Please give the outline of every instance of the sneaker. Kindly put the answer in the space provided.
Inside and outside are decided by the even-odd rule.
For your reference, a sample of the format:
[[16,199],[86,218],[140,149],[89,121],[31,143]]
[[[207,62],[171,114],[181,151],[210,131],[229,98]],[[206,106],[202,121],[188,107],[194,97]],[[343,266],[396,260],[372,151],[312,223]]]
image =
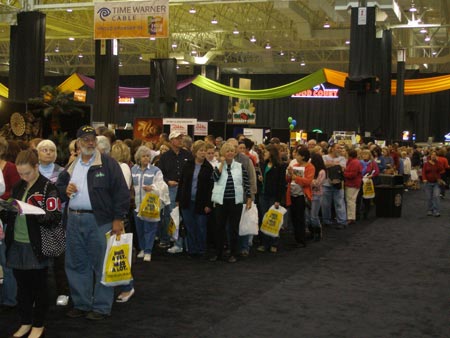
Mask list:
[[427,216],[433,216],[433,212],[432,211],[428,211],[427,214]]
[[265,246],[262,245],[257,247],[257,251],[261,252],[265,252],[266,250]]
[[123,297],[122,293],[117,297],[116,302],[120,303],[124,303],[128,301],[134,294],[135,292],[134,288],[132,288],[125,297],[124,295]]
[[97,321],[102,320],[110,316],[108,314],[104,314],[93,311],[92,311],[86,314],[86,318],[93,321]]
[[236,263],[237,261],[236,257],[232,255],[228,258],[227,262],[228,260],[228,263]]
[[168,243],[160,243],[159,242],[158,247],[161,248],[165,249],[170,247],[170,244]]
[[74,309],[69,310],[66,314],[67,317],[72,318],[78,318],[86,316],[88,313],[88,311],[81,310],[76,308],[72,308]]
[[174,246],[168,249],[167,252],[172,254],[181,253],[183,252],[183,248],[181,248],[176,245],[174,245]]
[[66,306],[68,305],[69,297],[70,296],[64,295],[60,295],[57,297],[56,304],[58,306]]
[[249,255],[249,251],[247,250],[242,250],[240,254],[242,258],[243,257],[248,257]]
[[277,253],[277,247],[273,246],[270,247],[270,252],[273,253]]
[[137,258],[143,258],[145,254],[143,250],[142,250],[138,253]]
[[433,215],[435,217],[440,217],[440,213],[438,212]]
[[152,261],[151,260],[151,254],[145,254],[143,260],[143,261],[148,262]]

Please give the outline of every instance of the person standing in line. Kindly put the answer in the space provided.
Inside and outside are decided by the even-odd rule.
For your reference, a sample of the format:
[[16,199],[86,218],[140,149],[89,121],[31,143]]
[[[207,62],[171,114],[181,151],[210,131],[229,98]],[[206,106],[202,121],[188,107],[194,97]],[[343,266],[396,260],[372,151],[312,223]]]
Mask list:
[[211,198],[214,183],[212,178],[213,168],[206,158],[206,142],[199,140],[194,143],[192,151],[194,159],[186,162],[182,170],[178,188],[176,201],[180,208],[181,213],[187,232],[187,244],[189,256],[202,256],[206,253],[207,233],[207,224],[208,216],[211,212],[213,208]]
[[322,186],[324,181],[326,177],[326,170],[325,165],[321,154],[312,152],[311,155],[311,163],[315,169],[314,178],[311,183],[312,193],[311,208],[305,208],[306,220],[306,226],[311,227],[312,236],[313,240],[318,241],[322,240],[322,227],[320,221],[319,214],[321,206],[322,194]]
[[[286,167],[281,161],[278,149],[275,145],[269,144],[264,151],[263,156],[264,161],[261,164],[261,173],[258,177],[258,179],[261,183],[261,190],[259,194],[259,206],[261,215],[263,215],[273,206],[278,209],[282,200],[282,196],[285,191],[284,187]],[[262,240],[262,244],[256,250],[263,252],[268,250],[272,253],[276,253],[278,251],[279,237],[273,237],[260,233]]]
[[422,174],[422,180],[425,185],[425,191],[427,198],[427,215],[430,216],[440,217],[440,185],[442,168],[440,164],[437,159],[437,154],[435,150],[432,150],[427,160],[423,165]]
[[357,153],[355,149],[350,149],[348,152],[348,158],[346,166],[344,173],[345,199],[346,200],[348,225],[354,224],[356,221],[356,203],[359,192],[361,187],[362,179],[362,165],[357,157]]
[[77,159],[60,174],[57,181],[57,186],[68,208],[66,238],[66,257],[65,266],[74,307],[66,315],[71,318],[85,317],[90,320],[102,320],[110,315],[114,294],[114,288],[105,286],[101,282],[103,264],[107,243],[105,234],[109,232],[113,234],[121,234],[124,230],[124,221],[129,210],[130,198],[130,193],[120,167],[116,160],[99,152],[97,148],[95,130],[92,126],[86,125],[79,128],[77,132],[77,137],[81,152]]
[[44,336],[44,327],[46,314],[48,310],[48,274],[48,258],[42,254],[41,226],[50,228],[61,222],[61,203],[57,189],[49,180],[39,173],[38,156],[36,150],[29,149],[20,152],[16,159],[16,166],[21,179],[12,189],[11,197],[21,201],[44,209],[45,215],[20,215],[16,212],[8,212],[6,221],[8,225],[5,238],[6,248],[7,266],[13,270],[17,283],[17,300],[21,326],[11,337],[26,337],[36,338]]
[[310,153],[307,147],[301,145],[296,148],[295,155],[296,163],[292,163],[288,166],[286,178],[288,184],[286,194],[286,204],[290,207],[293,227],[294,227],[294,234],[296,242],[296,246],[300,248],[306,247],[305,232],[305,208],[307,202],[311,203],[312,197],[312,193],[311,184],[314,178],[315,172],[315,168],[309,161],[310,157]]
[[227,222],[229,226],[229,242],[230,256],[226,259],[230,263],[234,263],[237,261],[236,257],[239,250],[239,224],[244,202],[247,209],[250,209],[252,201],[247,171],[241,163],[235,161],[236,151],[236,146],[228,142],[222,146],[220,151],[221,157],[219,167],[214,168],[213,179],[214,177],[214,186],[212,194],[212,201],[214,204],[216,221],[215,228],[215,238],[216,254],[210,257],[210,261],[214,261],[225,258],[223,252],[226,235]]
[[[39,161],[39,172],[53,183],[56,183],[58,176],[64,169],[64,168],[55,163],[57,156],[57,148],[53,141],[44,138],[36,147],[38,153]],[[56,305],[59,306],[67,306],[69,299],[69,287],[64,267],[65,255],[63,252],[61,255],[53,259],[53,265],[55,282],[57,294]]]
[[[0,305],[2,311],[8,311],[14,309],[17,303],[16,299],[17,289],[16,281],[14,277],[12,269],[8,268],[6,265],[6,254],[5,256],[6,246],[4,240],[4,234],[6,231],[7,224],[0,225],[0,265],[3,270],[3,280],[2,291],[0,297]],[[17,171],[16,166],[13,162],[7,161],[5,156],[8,150],[8,142],[4,137],[0,137],[0,167],[5,187],[4,188],[4,192],[0,197],[1,199],[6,200],[10,199],[12,187],[21,179]]]
[[[342,145],[335,143],[330,147],[328,154],[322,156],[327,170],[327,177],[324,182],[323,187],[322,205],[321,206],[323,223],[330,226],[333,222],[332,217],[332,204],[333,202],[336,214],[337,229],[344,229],[347,225],[347,220],[345,203],[343,186],[343,182],[332,184],[329,177],[332,170],[339,169],[342,173],[345,169],[346,165],[346,159],[341,154]],[[337,166],[341,166],[340,170]]]
[[[168,186],[170,201],[170,205],[167,205],[164,209],[164,218],[161,222],[161,228],[160,247],[166,248],[170,245],[169,242],[170,240],[167,228],[170,222],[170,213],[176,206],[176,198],[180,179],[183,167],[187,161],[192,159],[192,155],[189,150],[183,149],[183,134],[179,132],[171,132],[169,137],[171,149],[162,155],[159,162],[159,167],[161,170],[165,181]],[[173,254],[179,253],[183,252],[183,238],[179,237],[177,241],[167,252]]]

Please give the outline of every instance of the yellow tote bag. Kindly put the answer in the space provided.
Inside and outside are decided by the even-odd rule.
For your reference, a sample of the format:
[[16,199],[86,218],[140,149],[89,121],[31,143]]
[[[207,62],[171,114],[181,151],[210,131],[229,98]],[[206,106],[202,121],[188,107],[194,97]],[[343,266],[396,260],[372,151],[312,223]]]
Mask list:
[[142,219],[151,222],[155,222],[160,221],[160,201],[159,196],[154,193],[147,193],[141,203],[139,209],[137,216]]
[[373,181],[371,178],[368,178],[364,177],[363,180],[363,198],[366,199],[371,199],[375,197],[375,191]]
[[132,280],[131,267],[132,263],[131,259],[132,253],[133,236],[132,232],[119,235],[112,235],[107,240],[107,247],[104,259],[101,283],[106,286],[127,285]]
[[283,223],[283,217],[286,212],[286,209],[280,206],[277,210],[274,205],[265,213],[261,226],[260,231],[265,234],[272,237],[279,237],[279,232]]

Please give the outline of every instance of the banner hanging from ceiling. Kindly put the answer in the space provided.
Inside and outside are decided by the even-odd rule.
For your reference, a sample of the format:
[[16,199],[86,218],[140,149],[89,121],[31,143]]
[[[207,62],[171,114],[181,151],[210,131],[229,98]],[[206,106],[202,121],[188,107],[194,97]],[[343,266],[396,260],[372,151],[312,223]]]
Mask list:
[[94,11],[94,39],[115,39],[138,38],[148,38],[152,37],[159,38],[168,38],[169,0],[150,0],[148,1],[106,2],[95,2]]

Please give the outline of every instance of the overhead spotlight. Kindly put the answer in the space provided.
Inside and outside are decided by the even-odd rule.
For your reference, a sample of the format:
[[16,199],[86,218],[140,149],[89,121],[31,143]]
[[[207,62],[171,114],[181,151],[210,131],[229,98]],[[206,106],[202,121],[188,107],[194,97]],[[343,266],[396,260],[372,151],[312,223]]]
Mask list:
[[179,69],[181,67],[178,65],[176,65],[176,69]]
[[281,50],[279,54],[280,56],[284,56],[285,55],[284,51]]
[[118,66],[121,67],[123,67],[122,61],[119,61],[119,62]]
[[432,55],[435,56],[437,55],[437,52],[436,51],[432,51]]
[[345,43],[346,45],[350,45],[350,40],[346,40]]
[[59,45],[56,45],[55,49],[53,50],[57,53],[61,52],[60,51]]
[[173,42],[172,43],[171,47],[174,48],[174,49],[178,47],[176,42],[175,41]]
[[80,52],[78,56],[78,58],[82,58],[85,56]]
[[293,54],[290,59],[291,62],[295,62],[296,60],[296,58]]
[[429,42],[431,39],[429,35],[426,35],[426,37],[424,39],[425,42]]
[[424,28],[421,28],[419,32],[423,34],[426,34],[427,32],[428,31]]
[[323,28],[327,28],[326,29],[330,28],[330,24],[327,16],[324,24],[323,27]]
[[192,50],[191,53],[193,55],[197,55],[197,51],[196,50]]
[[250,42],[254,43],[255,41],[256,43],[256,39],[254,35],[252,35],[250,39]]
[[68,8],[65,10],[69,13],[73,12],[73,9],[72,8]]
[[218,21],[215,15],[214,15],[211,21],[211,24],[215,24],[213,25],[218,24]]
[[271,46],[269,42],[266,42],[265,47],[265,49],[271,49]]
[[73,37],[69,37],[68,39],[69,41],[73,41],[76,39]]
[[47,55],[45,55],[44,61],[47,62],[49,61],[49,59]]
[[417,8],[415,6],[414,0],[412,0],[411,3],[409,10],[409,12],[413,12],[411,13],[417,12]]
[[139,60],[143,60],[143,56],[141,54],[139,57]]
[[238,35],[239,33],[239,31],[236,24],[233,31],[234,36],[235,35]]
[[192,6],[189,10],[190,15],[191,14],[195,14],[196,13],[196,9],[193,7]]
[[153,36],[152,35],[149,39],[149,40],[154,41],[157,39]]
[[300,63],[300,67],[301,65],[302,67],[306,65],[305,61],[302,59]]

